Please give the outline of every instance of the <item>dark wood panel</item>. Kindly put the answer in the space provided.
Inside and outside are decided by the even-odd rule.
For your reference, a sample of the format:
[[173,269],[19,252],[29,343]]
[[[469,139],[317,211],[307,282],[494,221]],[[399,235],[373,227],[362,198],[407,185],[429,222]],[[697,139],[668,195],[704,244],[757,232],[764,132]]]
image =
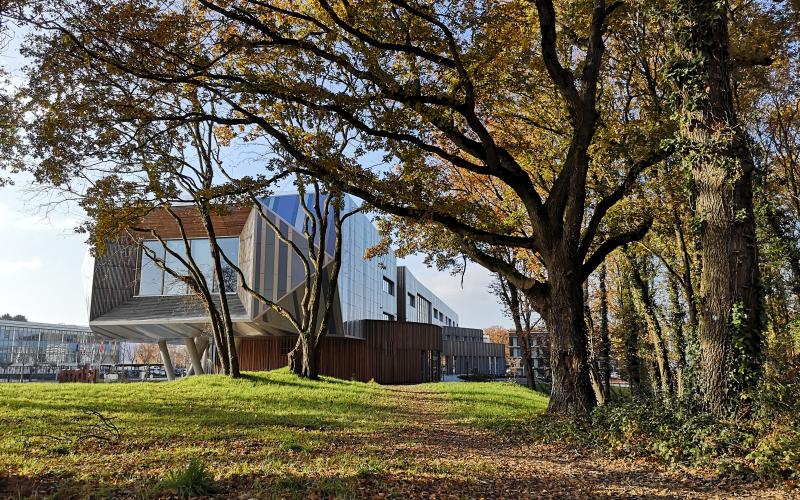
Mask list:
[[[364,340],[357,338],[327,337],[323,341],[320,369],[321,374],[339,378],[365,381],[374,380],[379,383],[386,384],[416,383],[439,380],[440,356],[442,344],[439,326],[419,323],[406,323],[372,320],[365,320],[351,326],[364,336]],[[244,370],[258,371],[276,369],[287,365],[287,355],[296,342],[296,336],[243,338],[240,350],[240,367]]]

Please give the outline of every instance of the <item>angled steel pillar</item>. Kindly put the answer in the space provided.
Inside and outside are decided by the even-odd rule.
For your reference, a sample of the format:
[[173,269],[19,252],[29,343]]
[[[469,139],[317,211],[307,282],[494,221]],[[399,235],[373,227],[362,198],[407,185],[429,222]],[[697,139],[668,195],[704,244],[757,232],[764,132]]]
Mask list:
[[158,341],[158,343],[163,364],[164,364],[166,374],[169,381],[175,380],[175,374],[173,366],[168,349],[167,344],[165,340]]
[[201,362],[199,353],[194,338],[186,338],[185,341],[185,345],[191,360],[192,370],[194,374],[200,375],[204,374],[204,371]]

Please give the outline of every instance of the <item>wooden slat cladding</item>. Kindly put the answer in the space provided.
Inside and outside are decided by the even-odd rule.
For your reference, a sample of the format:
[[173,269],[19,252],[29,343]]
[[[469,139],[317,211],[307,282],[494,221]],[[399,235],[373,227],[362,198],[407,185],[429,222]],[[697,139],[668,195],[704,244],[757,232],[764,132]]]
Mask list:
[[[218,215],[212,215],[212,221],[217,237],[238,236],[242,231],[252,210],[251,206],[229,208],[229,212]],[[140,222],[140,227],[149,231],[142,236],[147,239],[150,230],[154,230],[163,238],[181,238],[180,229],[173,216],[163,209],[159,209],[145,216]],[[176,214],[180,217],[188,238],[201,238],[207,236],[196,207],[172,207]]]
[[91,299],[89,317],[90,321],[112,310],[132,297],[136,288],[138,247],[128,238],[121,238],[118,242],[108,242],[105,254],[97,256],[94,265]]
[[[366,340],[337,337],[326,337],[323,342],[320,369],[321,374],[339,378],[366,381],[372,380],[384,384],[416,383],[439,380],[440,353],[442,344],[440,329],[434,325],[418,323],[406,323],[372,320],[362,320],[355,325]],[[242,370],[273,370],[287,365],[287,355],[295,343],[297,336],[246,338],[242,340],[239,363]]]
[[[344,379],[367,381],[372,379],[367,358],[367,346],[365,341],[338,337],[326,337],[323,341],[320,370],[323,375]],[[296,343],[297,336],[275,336],[272,337],[246,338],[242,340],[239,355],[239,362],[241,370],[254,371],[267,371],[287,366],[288,362],[287,356]]]

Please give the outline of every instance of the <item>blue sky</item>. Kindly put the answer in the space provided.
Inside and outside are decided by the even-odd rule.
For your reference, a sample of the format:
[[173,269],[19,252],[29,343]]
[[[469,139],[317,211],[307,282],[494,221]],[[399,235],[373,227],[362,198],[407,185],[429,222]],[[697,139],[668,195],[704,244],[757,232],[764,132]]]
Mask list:
[[[21,176],[14,179],[16,185],[0,189],[0,313],[22,314],[32,321],[86,325],[88,323],[85,288],[88,247],[85,243],[85,235],[75,233],[74,229],[83,219],[82,211],[62,204],[51,206],[52,197],[35,192],[29,178]],[[489,272],[477,265],[470,263],[464,276],[462,289],[461,277],[429,268],[423,263],[422,258],[416,256],[400,260],[399,264],[407,265],[412,273],[459,314],[461,326],[481,328],[497,324],[510,325],[510,320],[503,317],[496,300],[487,290],[492,277]],[[17,82],[22,79],[21,68],[25,62],[18,53],[20,34],[16,33],[0,54],[0,64]]]

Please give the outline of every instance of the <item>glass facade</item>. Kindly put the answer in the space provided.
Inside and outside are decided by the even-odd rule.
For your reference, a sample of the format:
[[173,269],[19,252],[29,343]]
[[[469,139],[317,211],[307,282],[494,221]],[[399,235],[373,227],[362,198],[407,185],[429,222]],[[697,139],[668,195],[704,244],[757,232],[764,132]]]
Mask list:
[[[166,267],[181,275],[188,275],[188,270],[172,252],[180,256],[185,260],[187,255],[186,245],[182,240],[166,240],[167,247],[171,252],[167,252],[163,245],[157,240],[144,241],[145,249],[141,250],[139,296],[164,295],[185,295],[190,293],[186,284],[182,281],[168,272],[163,271],[156,261],[151,258],[151,253],[155,255],[157,259],[164,262]],[[216,278],[208,239],[190,239],[190,246],[192,257],[208,283],[212,285],[214,292],[219,291]],[[226,237],[217,239],[221,251],[232,262],[238,265],[239,243],[239,237]],[[235,293],[237,284],[237,272],[222,258],[223,282],[227,293]]]
[[77,366],[116,363],[119,355],[119,342],[99,340],[87,327],[56,325],[11,321],[0,321],[0,365],[28,365]]
[[[396,260],[393,253],[368,259],[364,257],[367,250],[380,242],[380,235],[367,216],[360,213],[346,219],[343,227],[342,244],[342,261],[338,288],[341,307],[342,321],[396,318],[397,312],[397,300],[395,294],[395,281],[397,274]],[[297,194],[273,195],[263,200],[263,204],[282,218],[297,231],[302,231],[305,217]],[[349,196],[344,198],[343,212],[354,210],[359,205]],[[327,234],[327,247],[332,254],[335,235],[330,229]],[[307,203],[313,207],[313,195],[307,195]],[[278,255],[278,264],[284,262],[285,257]],[[278,271],[279,280],[284,275],[279,266]]]

